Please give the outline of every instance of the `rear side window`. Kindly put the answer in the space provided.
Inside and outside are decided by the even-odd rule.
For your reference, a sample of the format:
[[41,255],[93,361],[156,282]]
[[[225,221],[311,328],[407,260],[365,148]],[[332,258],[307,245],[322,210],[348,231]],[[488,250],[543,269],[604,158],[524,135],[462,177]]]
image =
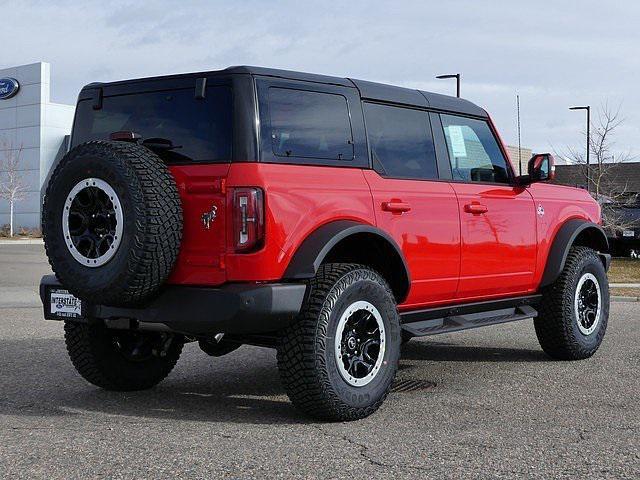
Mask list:
[[500,149],[495,137],[486,121],[451,115],[441,115],[442,122],[450,158],[453,180],[473,182],[509,183],[509,174],[505,158]]
[[383,176],[396,178],[419,179],[433,179],[438,178],[434,145],[428,113],[422,111],[405,108],[377,104],[365,103],[364,108],[367,133],[374,169]]
[[93,110],[91,100],[83,100],[78,103],[73,132],[72,146],[91,140],[108,140],[111,133],[122,131],[131,131],[141,135],[143,143],[147,143],[163,160],[172,163],[207,162],[227,162],[232,160],[232,92],[230,87],[222,86],[207,87],[204,99],[195,99],[193,89],[140,93],[104,97],[101,110]]
[[270,87],[268,96],[270,119],[270,135],[273,152],[277,157],[294,157],[339,160],[352,160],[354,156],[353,140],[347,100],[343,95],[274,87]]

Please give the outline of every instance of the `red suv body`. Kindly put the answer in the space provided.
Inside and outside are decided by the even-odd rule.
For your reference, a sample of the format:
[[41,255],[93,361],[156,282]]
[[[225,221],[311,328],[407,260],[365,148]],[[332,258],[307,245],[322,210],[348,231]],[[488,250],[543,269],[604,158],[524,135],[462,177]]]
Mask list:
[[[552,160],[547,154],[533,157],[527,175],[517,175],[487,111],[463,99],[358,80],[252,67],[234,67],[221,71],[88,85],[80,93],[71,143],[74,148],[90,142],[135,141],[164,160],[177,186],[182,212],[182,241],[170,275],[155,295],[139,305],[103,305],[64,282],[64,273],[43,279],[42,292],[46,318],[58,318],[49,299],[51,289],[64,287],[84,301],[79,318],[100,319],[110,328],[162,329],[208,342],[222,334],[240,344],[279,345],[282,329],[291,328],[310,305],[318,276],[332,265],[361,265],[374,272],[388,284],[406,337],[437,333],[535,316],[548,290],[561,280],[576,248],[586,248],[595,253],[603,273],[608,266],[607,241],[600,225],[600,208],[586,191],[541,182],[554,176]],[[603,286],[597,285],[598,300],[605,298]]]
[[[599,206],[584,190],[548,184],[535,184],[526,188],[515,185],[385,178],[375,171],[356,168],[243,162],[226,165],[170,167],[179,187],[186,219],[181,253],[169,283],[217,286],[226,282],[270,282],[282,280],[293,257],[305,240],[319,228],[337,221],[347,221],[378,228],[392,238],[403,255],[410,274],[410,282],[399,308],[403,310],[485,298],[493,298],[532,293],[539,289],[552,241],[565,221],[576,219],[598,224],[600,220]],[[246,253],[234,251],[232,218],[233,192],[248,186],[260,188],[264,193],[264,234],[262,246],[255,252]],[[201,216],[213,202],[219,208],[213,229],[202,229]],[[469,206],[477,205],[488,209],[480,214],[468,211]],[[206,194],[197,189],[201,183],[213,185]]]

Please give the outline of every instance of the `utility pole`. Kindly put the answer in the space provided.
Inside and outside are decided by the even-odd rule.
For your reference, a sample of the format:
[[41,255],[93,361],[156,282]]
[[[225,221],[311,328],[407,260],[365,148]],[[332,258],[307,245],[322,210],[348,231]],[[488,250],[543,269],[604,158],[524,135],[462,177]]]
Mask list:
[[569,107],[570,110],[586,110],[586,173],[587,187],[587,191],[590,192],[590,106],[589,105],[585,106],[577,106]]
[[517,124],[518,146],[518,157],[519,171],[519,175],[522,175],[521,146],[521,135],[520,112],[520,108],[519,95],[516,95],[517,103]]

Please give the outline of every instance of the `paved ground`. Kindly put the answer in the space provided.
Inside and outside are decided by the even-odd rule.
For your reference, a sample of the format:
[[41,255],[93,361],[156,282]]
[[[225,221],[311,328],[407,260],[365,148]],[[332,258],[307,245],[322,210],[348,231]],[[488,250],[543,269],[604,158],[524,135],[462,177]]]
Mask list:
[[178,478],[250,478],[478,478],[640,478],[640,308],[637,303],[614,303],[606,342],[593,359],[580,362],[553,362],[542,355],[529,321],[414,341],[405,346],[399,378],[436,381],[437,387],[421,392],[392,394],[378,413],[363,421],[340,424],[315,423],[300,416],[288,402],[279,383],[272,351],[247,346],[219,360],[208,357],[190,344],[171,377],[151,391],[125,394],[102,391],[82,381],[66,357],[61,323],[43,321],[28,292],[47,269],[41,246],[0,246],[0,478]]

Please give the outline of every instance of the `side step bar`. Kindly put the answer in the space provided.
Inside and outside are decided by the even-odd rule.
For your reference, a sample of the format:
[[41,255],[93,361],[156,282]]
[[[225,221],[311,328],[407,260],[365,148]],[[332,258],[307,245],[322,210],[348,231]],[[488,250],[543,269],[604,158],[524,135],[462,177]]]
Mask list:
[[423,336],[439,334],[533,318],[537,316],[538,312],[531,304],[537,304],[540,299],[539,294],[534,296],[522,297],[492,302],[482,302],[454,307],[448,307],[401,314],[402,329],[412,336]]

